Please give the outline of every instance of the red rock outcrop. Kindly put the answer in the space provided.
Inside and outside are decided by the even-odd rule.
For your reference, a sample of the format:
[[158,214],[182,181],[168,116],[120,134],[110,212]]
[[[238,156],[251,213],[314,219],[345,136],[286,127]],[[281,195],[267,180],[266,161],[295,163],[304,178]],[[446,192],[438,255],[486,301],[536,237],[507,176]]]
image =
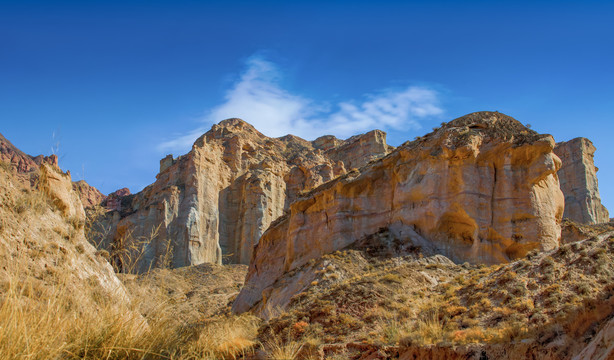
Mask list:
[[17,148],[0,133],[0,161],[2,162],[11,164],[17,172],[21,173],[25,173],[37,168],[38,166],[31,156],[27,155]]
[[388,155],[359,170],[352,171],[313,190],[292,203],[288,213],[271,224],[254,249],[245,285],[232,307],[237,312],[247,311],[258,302],[261,309],[266,307],[267,295],[282,275],[326,254],[346,247],[355,241],[386,227],[397,239],[446,256],[457,262],[498,263],[522,256],[532,249],[553,249],[559,246],[564,202],[557,175],[561,162],[553,152],[555,142],[551,135],[540,135],[508,116],[494,112],[478,112],[453,120],[442,128],[415,141],[404,144]]
[[385,143],[385,133],[377,130],[345,140],[327,136],[310,142],[291,135],[278,138],[266,137],[241,119],[229,119],[221,122],[197,140],[188,154],[175,158],[168,156],[161,160],[156,182],[137,194],[122,198],[121,214],[108,214],[109,228],[113,229],[111,242],[127,236],[133,239],[148,239],[140,270],[146,270],[157,261],[167,249],[172,248],[173,258],[171,266],[176,267],[211,262],[248,263],[254,245],[272,221],[279,217],[300,194],[345,173],[347,169],[361,166],[388,153],[391,148]]
[[[15,173],[16,177],[22,184],[31,187],[35,186],[41,173],[39,170],[46,165],[51,167],[59,171],[58,158],[55,154],[48,156],[39,155],[35,157],[26,154],[16,147],[0,133],[0,162],[9,165]],[[97,189],[89,185],[83,180],[72,183],[72,188],[78,193],[84,207],[89,207],[100,204],[106,197]],[[52,177],[57,177],[53,174]]]
[[601,199],[599,194],[597,176],[597,168],[594,164],[594,153],[596,149],[590,140],[581,137],[565,142],[557,143],[554,151],[562,161],[562,166],[558,173],[561,189],[565,196],[565,206],[564,217],[576,222],[584,224],[591,224],[604,223],[609,221],[609,215],[607,209],[601,203]]
[[73,189],[79,196],[84,207],[87,208],[99,205],[104,201],[107,197],[103,194],[96,188],[90,185],[84,180],[80,180],[72,183]]

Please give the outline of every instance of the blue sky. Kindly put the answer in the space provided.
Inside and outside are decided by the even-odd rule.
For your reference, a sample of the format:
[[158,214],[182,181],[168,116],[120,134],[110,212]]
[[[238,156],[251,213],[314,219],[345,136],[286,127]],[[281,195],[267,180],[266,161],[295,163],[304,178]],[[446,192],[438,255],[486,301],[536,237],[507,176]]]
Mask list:
[[277,136],[289,132],[308,138],[330,133],[344,137],[376,127],[389,132],[389,143],[396,145],[429,131],[440,123],[477,110],[497,110],[512,116],[540,132],[553,134],[558,142],[585,135],[595,143],[600,189],[605,205],[614,210],[614,142],[612,138],[614,107],[614,2],[476,1],[459,2],[447,1],[281,1],[209,2],[201,1],[41,2],[0,2],[0,132],[25,152],[35,155],[58,152],[61,168],[70,170],[75,180],[83,178],[106,193],[127,185],[134,192],[154,181],[159,159],[171,151],[175,156],[188,152],[191,142],[214,123],[233,116],[242,117],[268,135]]

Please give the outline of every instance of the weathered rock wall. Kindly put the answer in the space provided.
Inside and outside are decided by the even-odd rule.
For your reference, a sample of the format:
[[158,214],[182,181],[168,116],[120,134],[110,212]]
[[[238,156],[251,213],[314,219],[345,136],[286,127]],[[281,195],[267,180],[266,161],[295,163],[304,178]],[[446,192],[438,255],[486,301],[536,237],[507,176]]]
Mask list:
[[107,242],[117,242],[127,238],[131,241],[146,243],[139,270],[143,271],[157,265],[168,249],[172,249],[172,266],[176,267],[211,262],[248,263],[254,246],[271,222],[283,214],[300,194],[345,173],[348,168],[361,166],[388,153],[390,148],[385,142],[385,133],[378,130],[342,141],[333,137],[324,137],[311,142],[290,135],[276,139],[266,137],[244,121],[237,119],[228,119],[217,125],[196,141],[190,153],[175,159],[168,157],[162,159],[156,182],[130,198],[129,204],[122,206],[119,217],[112,211],[105,220],[112,231]]
[[267,292],[284,273],[300,267],[310,260],[342,248],[367,235],[375,233],[381,228],[387,228],[399,239],[444,255],[457,262],[498,263],[522,256],[533,248],[552,249],[559,246],[563,208],[563,198],[556,173],[562,164],[553,151],[555,144],[552,136],[537,134],[510,117],[499,113],[482,112],[468,115],[448,123],[441,129],[411,143],[406,143],[387,156],[357,171],[353,171],[321,186],[291,204],[289,213],[272,224],[262,237],[254,251],[245,285],[234,304],[234,311],[248,311],[256,302],[265,301]]
[[562,161],[562,166],[558,173],[561,189],[565,196],[565,206],[564,217],[576,222],[584,224],[589,224],[604,223],[609,221],[609,215],[607,210],[601,203],[601,199],[599,194],[597,176],[597,168],[594,164],[594,153],[596,149],[590,140],[579,137],[566,142],[557,143],[554,151]]

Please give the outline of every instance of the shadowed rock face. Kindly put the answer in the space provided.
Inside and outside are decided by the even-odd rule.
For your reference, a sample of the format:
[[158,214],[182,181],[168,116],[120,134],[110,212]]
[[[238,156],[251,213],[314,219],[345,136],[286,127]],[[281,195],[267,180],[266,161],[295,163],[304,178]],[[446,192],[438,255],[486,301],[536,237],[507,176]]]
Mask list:
[[261,238],[254,251],[245,285],[234,304],[234,311],[246,311],[260,301],[259,308],[265,308],[266,296],[283,273],[296,269],[311,260],[345,247],[385,226],[398,239],[422,248],[428,253],[440,253],[457,262],[498,263],[522,256],[532,249],[553,249],[559,246],[564,202],[557,175],[561,162],[553,152],[555,144],[552,136],[538,134],[510,117],[496,112],[478,112],[453,120],[442,128],[415,141],[404,144],[384,158],[320,186],[291,204],[289,213],[273,223]]
[[560,181],[560,185],[565,197],[565,206],[564,217],[576,222],[584,224],[591,224],[604,223],[609,221],[609,215],[607,210],[601,203],[601,199],[599,194],[597,176],[597,169],[594,164],[594,152],[596,150],[591,141],[585,138],[576,138],[569,141],[556,144],[554,151],[562,160],[562,166],[558,173]]
[[140,268],[144,270],[156,265],[166,249],[173,249],[172,268],[208,262],[249,263],[254,245],[272,221],[281,216],[302,193],[345,173],[347,169],[361,166],[388,153],[391,148],[385,143],[385,133],[377,130],[344,141],[328,136],[310,142],[291,135],[278,138],[266,137],[241,119],[229,119],[221,122],[197,140],[189,153],[175,159],[170,155],[161,160],[157,181],[137,194],[122,198],[121,211],[110,213],[106,220],[112,231],[107,241],[116,241],[124,236],[133,239],[149,238]]

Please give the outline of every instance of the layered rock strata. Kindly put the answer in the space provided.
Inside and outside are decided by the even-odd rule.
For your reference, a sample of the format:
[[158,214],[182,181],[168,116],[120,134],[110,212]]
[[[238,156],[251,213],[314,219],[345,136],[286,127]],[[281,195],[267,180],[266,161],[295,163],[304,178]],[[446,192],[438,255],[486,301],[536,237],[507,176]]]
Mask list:
[[560,185],[565,197],[565,206],[564,217],[576,222],[584,224],[591,224],[604,223],[609,221],[609,215],[607,209],[601,204],[601,200],[598,188],[597,173],[597,168],[594,164],[594,158],[595,148],[591,141],[585,138],[579,137],[566,142],[558,143],[553,151],[562,159],[562,166],[558,173],[560,181]]
[[455,262],[499,263],[525,255],[531,249],[553,249],[559,246],[564,202],[557,175],[562,162],[553,152],[555,144],[552,136],[538,134],[510,117],[496,112],[478,112],[456,119],[430,134],[401,146],[390,154],[358,170],[352,171],[311,191],[291,204],[288,213],[273,223],[258,242],[251,260],[245,286],[234,303],[234,311],[246,311],[259,302],[265,303],[267,294],[282,275],[326,254],[343,248],[385,227],[400,241],[448,256]]
[[106,219],[111,230],[108,243],[129,240],[144,243],[140,270],[145,270],[158,264],[160,258],[172,250],[172,268],[208,262],[248,263],[254,246],[272,221],[281,216],[293,201],[306,191],[346,173],[347,169],[360,167],[387,154],[391,148],[386,143],[385,133],[377,130],[342,141],[329,136],[310,142],[291,135],[278,138],[268,138],[240,119],[229,119],[221,122],[197,140],[188,154],[175,158],[168,156],[161,160],[156,182],[137,194],[121,198],[121,210],[111,212]]

